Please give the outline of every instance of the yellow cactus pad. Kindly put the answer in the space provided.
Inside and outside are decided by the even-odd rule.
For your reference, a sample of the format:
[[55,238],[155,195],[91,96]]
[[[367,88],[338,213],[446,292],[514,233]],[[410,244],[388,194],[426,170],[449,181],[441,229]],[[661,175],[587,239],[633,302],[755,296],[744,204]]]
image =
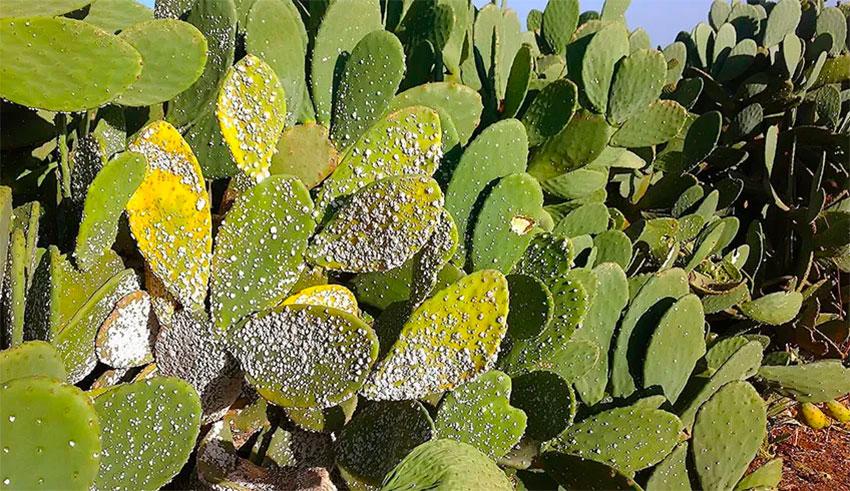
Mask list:
[[306,288],[287,298],[280,305],[296,305],[294,304],[325,306],[346,312],[359,317],[359,310],[356,297],[350,290],[343,286],[332,284],[320,285]]
[[218,98],[216,112],[222,135],[239,169],[258,182],[269,176],[269,170],[279,137],[285,123],[286,111],[285,93],[273,69],[260,59],[252,55],[247,55],[228,71]]
[[152,272],[175,298],[187,308],[194,310],[203,309],[210,272],[211,240],[210,202],[198,162],[191,149],[174,127],[163,121],[157,121],[143,129],[130,148],[145,155],[148,163],[144,180],[128,202],[127,209],[130,228],[141,252]]
[[360,393],[371,400],[397,400],[421,398],[430,393],[452,389],[490,369],[495,362],[500,345],[507,329],[506,322],[509,304],[507,279],[499,272],[494,270],[482,270],[469,275],[440,291],[417,308],[403,327],[398,339],[367,380]]

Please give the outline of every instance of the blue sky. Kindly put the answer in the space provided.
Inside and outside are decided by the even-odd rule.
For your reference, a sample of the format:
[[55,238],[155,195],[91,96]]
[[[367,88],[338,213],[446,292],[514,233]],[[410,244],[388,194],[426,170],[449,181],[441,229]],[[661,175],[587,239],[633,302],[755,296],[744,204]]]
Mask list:
[[[712,0],[633,0],[631,7],[627,12],[627,21],[630,28],[643,27],[650,35],[653,45],[659,45],[663,46],[673,41],[680,30],[690,31],[693,26],[707,18],[707,14]],[[528,12],[533,9],[543,10],[548,0],[507,0],[508,7],[517,11],[523,24]],[[582,11],[591,10],[600,10],[604,0],[581,0]],[[489,0],[474,0],[477,5],[489,4]],[[154,0],[140,0],[144,4],[151,6]],[[835,4],[833,0],[828,4]]]

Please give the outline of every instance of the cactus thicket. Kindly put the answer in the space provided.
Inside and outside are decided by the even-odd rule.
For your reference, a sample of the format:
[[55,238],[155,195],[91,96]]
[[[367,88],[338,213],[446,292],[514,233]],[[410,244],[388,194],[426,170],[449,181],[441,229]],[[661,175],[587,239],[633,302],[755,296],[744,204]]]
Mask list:
[[770,425],[787,423],[794,414],[813,430],[847,423],[850,265],[850,38],[847,6],[807,0],[714,0],[703,23],[685,28],[670,45],[656,47],[645,30],[627,21],[642,2],[606,0],[600,11],[583,11],[579,0],[552,0],[522,20],[506,3],[463,0],[157,0],[152,10],[133,0],[0,1],[0,489],[346,489],[421,490],[600,489],[774,489],[782,482],[783,458],[752,463],[773,450]]

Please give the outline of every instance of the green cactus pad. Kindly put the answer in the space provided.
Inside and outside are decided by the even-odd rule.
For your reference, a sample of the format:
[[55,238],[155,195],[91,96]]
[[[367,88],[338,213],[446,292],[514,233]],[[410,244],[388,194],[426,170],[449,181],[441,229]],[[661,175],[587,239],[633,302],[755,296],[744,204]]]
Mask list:
[[77,388],[46,377],[28,377],[4,382],[0,388],[3,403],[0,407],[0,440],[4,450],[0,458],[0,477],[5,486],[17,489],[64,489],[87,490],[91,488],[101,462],[101,443],[99,432],[98,416],[88,397]]
[[740,305],[741,311],[749,318],[759,323],[770,325],[781,325],[794,319],[800,311],[803,299],[802,293],[794,291],[782,292],[775,292],[764,296],[757,299],[745,302]]
[[603,203],[587,203],[571,211],[554,226],[553,233],[559,235],[572,238],[583,235],[594,234],[600,234],[607,230],[609,222],[610,216],[608,209]]
[[210,109],[202,114],[185,130],[184,135],[186,141],[194,151],[205,178],[210,180],[225,177],[231,177],[237,175],[239,171],[234,159],[224,140],[214,108]]
[[746,379],[756,374],[762,361],[763,346],[758,341],[752,341],[737,350],[710,378],[696,378],[690,382],[689,386],[693,385],[695,390],[691,391],[686,387],[685,392],[689,397],[679,399],[676,406],[677,411],[686,427],[691,427],[698,410],[718,389],[727,383]]
[[332,308],[310,305],[288,305],[251,317],[243,326],[231,330],[229,345],[235,357],[240,361],[248,380],[263,397],[276,404],[286,407],[330,407],[350,398],[363,382],[378,353],[377,337],[370,327],[352,315]]
[[537,181],[529,174],[522,173],[509,175],[500,179],[484,201],[474,227],[470,254],[471,266],[474,270],[490,268],[508,273],[520,258],[530,242],[536,230],[550,219],[543,209],[543,194]]
[[389,111],[395,111],[406,107],[417,106],[424,106],[443,111],[450,116],[457,130],[461,144],[466,144],[473,133],[478,126],[483,109],[481,97],[477,92],[462,84],[450,82],[434,82],[417,86],[407,90],[395,96],[390,103]]
[[92,266],[88,271],[78,271],[55,246],[51,246],[41,259],[30,290],[39,294],[30,296],[26,321],[35,335],[51,342],[57,349],[68,372],[68,380],[75,383],[81,380],[94,368],[96,361],[94,340],[98,330],[120,298],[138,289],[138,282],[132,270],[124,270],[120,259],[111,251],[106,251]]
[[368,185],[356,193],[312,240],[305,255],[312,263],[332,270],[354,272],[383,271],[401,266],[425,245],[435,224],[443,199],[439,186],[433,179],[423,176],[389,177]]
[[316,116],[319,123],[327,125],[331,120],[334,80],[340,59],[344,60],[345,53],[351,53],[359,41],[367,34],[375,30],[382,29],[381,12],[378,0],[344,0],[340,2],[335,2],[327,8],[316,36],[312,56],[312,67],[311,71],[312,95],[316,110]]
[[710,346],[705,356],[706,372],[710,375],[714,373],[736,352],[745,345],[752,341],[744,336],[732,336],[721,339]]
[[623,124],[621,128],[611,137],[611,145],[630,148],[643,147],[664,143],[678,135],[684,124],[687,116],[687,111],[675,101],[656,101],[638,112]]
[[151,305],[150,296],[145,292],[140,290],[132,292],[118,300],[113,310],[100,326],[95,340],[96,354],[100,361],[114,368],[128,368],[144,365],[153,361],[150,343],[152,336],[150,323]]
[[4,266],[8,262],[6,277],[0,288],[0,296],[2,296],[2,319],[5,325],[2,332],[4,342],[11,346],[19,345],[24,339],[24,331],[28,270],[29,257],[24,229],[14,226],[9,240],[8,255],[8,261],[3,260]]
[[598,113],[605,114],[608,106],[611,87],[615,66],[619,60],[629,54],[630,49],[627,30],[624,23],[618,22],[612,22],[603,25],[589,40],[581,62],[581,79],[585,95],[592,109]]
[[617,265],[608,263],[597,266],[593,271],[596,277],[596,293],[586,315],[581,329],[576,332],[573,339],[589,341],[601,348],[599,359],[592,367],[587,374],[575,381],[575,387],[582,400],[587,404],[595,404],[603,399],[608,381],[609,349],[613,342],[614,332],[621,312],[628,302],[628,283],[623,269]]
[[543,467],[552,478],[565,489],[580,489],[591,490],[602,489],[610,491],[621,490],[637,490],[641,489],[634,480],[616,469],[604,464],[572,455],[555,452],[546,452],[541,457]]
[[505,101],[504,108],[502,113],[504,117],[515,117],[527,95],[530,82],[533,71],[533,63],[531,50],[526,44],[520,48],[512,62],[509,77],[508,75],[505,91]]
[[[377,366],[361,390],[361,394],[372,400],[392,400],[416,398],[441,390],[449,390],[492,367],[507,329],[506,321],[509,305],[507,281],[501,273],[491,270],[483,270],[464,277],[424,302],[412,313],[386,356]],[[433,331],[432,325],[441,325],[440,331]]]
[[94,403],[100,423],[100,436],[103,446],[100,471],[94,484],[97,489],[117,489],[156,490],[169,482],[178,473],[190,456],[199,432],[201,412],[201,405],[197,393],[188,383],[175,378],[154,377],[147,380],[114,387],[95,397]]
[[[211,307],[212,317],[217,329],[223,332],[228,330],[232,324],[248,314],[264,310],[277,305],[288,293],[299,277],[303,253],[307,246],[307,240],[315,226],[311,216],[312,206],[308,191],[300,181],[292,176],[278,175],[266,179],[238,197],[230,211],[226,215],[217,235],[215,253],[212,260],[211,295]],[[244,244],[255,244],[247,252]]]
[[[400,267],[383,272],[365,273],[356,275],[352,281],[359,301],[383,310],[387,308],[393,303],[406,301],[410,298],[413,279],[413,259]],[[437,287],[441,289],[457,280],[463,276],[463,272],[451,264],[448,264],[437,273]]]
[[567,79],[559,79],[545,86],[533,99],[522,117],[522,122],[526,129],[530,146],[536,146],[542,143],[547,139],[559,133],[569,122],[575,111],[578,97],[576,84]]
[[692,123],[687,132],[684,143],[682,164],[685,169],[691,169],[699,164],[708,157],[715,148],[718,142],[720,137],[723,120],[721,113],[717,111],[711,111],[700,116]]
[[541,182],[541,186],[546,193],[562,199],[569,200],[581,198],[585,197],[604,188],[607,184],[609,176],[608,169],[580,168],[561,175],[547,179]]
[[526,435],[539,441],[546,441],[555,437],[571,424],[577,409],[577,403],[574,392],[568,381],[556,374],[549,371],[533,371],[513,378],[513,389],[510,399],[511,405],[525,412],[527,416],[527,422]]
[[701,302],[698,296],[689,294],[676,301],[661,318],[647,348],[646,357],[643,368],[643,387],[660,386],[670,402],[675,403],[685,386],[698,360],[705,354],[704,325],[705,321]]
[[607,262],[617,263],[623,269],[627,268],[631,262],[633,249],[631,242],[624,232],[617,230],[607,230],[594,237],[594,246],[597,250],[596,264],[601,264]]
[[307,431],[314,432],[338,432],[350,421],[352,416],[358,405],[358,396],[352,396],[351,398],[333,407],[321,409],[315,408],[287,408],[286,413],[289,419],[299,427]]
[[766,24],[762,41],[762,45],[766,48],[770,48],[781,43],[788,33],[794,33],[800,21],[802,14],[800,3],[796,0],[782,0],[777,3],[771,11]]
[[410,287],[411,291],[410,300],[410,308],[415,308],[428,298],[440,280],[440,274],[446,267],[453,256],[458,244],[458,232],[453,219],[445,209],[441,210],[434,228],[427,242],[420,252],[413,257],[413,272]]
[[550,52],[561,55],[564,51],[579,22],[579,10],[580,8],[578,0],[552,0],[547,3],[543,13],[542,22],[543,37]]
[[425,443],[417,447],[402,460],[384,479],[381,491],[422,491],[426,490],[441,491],[449,491],[463,488],[472,482],[481,489],[492,491],[511,491],[513,486],[503,471],[491,460],[473,446],[447,439],[436,439]]
[[128,28],[138,23],[148,21],[154,18],[153,11],[145,6],[133,0],[104,0],[90,3],[89,11],[84,20],[108,32],[114,33]]
[[829,54],[834,56],[839,54],[845,49],[845,45],[847,34],[847,25],[845,15],[836,7],[827,7],[822,9],[817,18],[816,25],[816,34],[820,36],[827,33],[831,38],[832,42],[829,50]]
[[[116,102],[129,106],[147,106],[169,100],[190,87],[202,74],[207,58],[207,41],[203,34],[191,24],[173,19],[157,19],[136,24],[122,31],[119,37],[135,48],[142,56],[142,71],[138,78],[117,98]],[[168,77],[163,77],[162,73],[167,73]]]
[[644,354],[644,350],[658,321],[666,309],[658,311],[661,305],[669,306],[674,300],[687,294],[689,290],[687,275],[683,270],[675,268],[658,273],[650,278],[640,289],[631,301],[620,323],[612,359],[612,369],[611,382],[614,396],[628,396],[636,389],[635,380],[640,374]]
[[379,485],[386,474],[390,471],[415,448],[431,439],[434,432],[434,423],[423,405],[417,401],[385,401],[371,404],[356,415],[340,434],[337,446],[337,463],[344,471],[373,486]]
[[[461,236],[466,237],[472,217],[473,208],[481,192],[495,179],[524,171],[528,153],[528,143],[522,123],[514,119],[507,119],[489,126],[476,137],[464,151],[447,187],[445,207],[454,218]],[[463,258],[465,253],[465,238],[462,238],[456,254],[456,258]]]
[[653,49],[645,49],[632,52],[628,57],[621,59],[615,69],[607,111],[608,120],[614,125],[618,125],[629,119],[637,112],[645,108],[659,97],[666,78],[667,65],[663,54]]
[[589,305],[589,295],[579,278],[577,273],[573,271],[552,282],[550,288],[555,306],[553,318],[541,334],[533,338],[515,339],[511,350],[500,359],[500,366],[511,376],[535,370],[547,370],[555,373],[572,382],[584,375],[597,360],[599,350],[595,345],[585,342],[568,342],[577,328],[585,318]]
[[843,367],[839,360],[821,360],[806,364],[786,366],[765,366],[760,368],[758,372],[759,376],[781,392],[790,396],[800,402],[823,402],[838,398],[850,392],[850,369]]
[[735,490],[761,489],[765,488],[774,489],[778,488],[782,478],[783,458],[775,458],[765,463],[741,479],[735,486]]
[[447,395],[440,405],[435,421],[435,433],[438,438],[448,438],[475,446],[479,450],[494,459],[504,456],[522,438],[526,425],[526,415],[522,410],[511,407],[509,400],[511,393],[511,380],[504,373],[494,370],[482,375],[476,379],[463,385]]
[[[233,0],[197,0],[192,5],[186,21],[196,27],[206,37],[208,53],[203,73],[191,87],[177,95],[168,105],[167,120],[176,126],[181,127],[196,120],[205,113],[212,114],[210,107],[214,105],[221,83],[234,60],[236,37],[237,14]],[[208,126],[218,126],[214,116],[205,118],[209,121]],[[193,146],[198,153],[202,153],[198,146]],[[221,177],[212,174],[208,177]],[[204,143],[208,144],[209,138]],[[211,166],[205,166],[205,170]]]
[[309,190],[318,185],[335,170],[339,162],[339,156],[336,149],[329,139],[327,129],[314,123],[307,123],[286,128],[277,144],[277,150],[272,159],[269,171],[272,175],[279,174],[288,174],[298,177]]
[[179,377],[193,386],[200,396],[204,423],[217,419],[233,404],[242,389],[243,381],[237,362],[225,349],[225,343],[216,334],[211,323],[205,318],[199,318],[199,314],[194,314],[184,310],[176,312],[169,326],[161,326],[156,339],[155,348],[157,372],[161,375]]
[[532,276],[540,280],[549,287],[567,272],[573,265],[574,247],[568,238],[563,237],[544,232],[534,236],[520,259],[514,267],[513,273]]
[[128,148],[144,155],[148,161],[144,180],[130,199],[126,208],[130,229],[147,264],[169,292],[187,308],[195,310],[202,308],[206,296],[212,243],[211,232],[210,200],[198,162],[189,146],[173,126],[162,120],[145,126]]
[[540,180],[545,180],[569,171],[586,166],[598,158],[607,145],[610,132],[604,117],[583,110],[576,113],[559,133],[548,139],[534,154],[529,165],[529,172]]
[[549,324],[554,314],[554,300],[546,284],[534,276],[522,274],[511,274],[507,276],[510,295],[510,308],[508,316],[508,330],[511,337],[518,339],[525,339],[538,336]]
[[404,54],[402,45],[392,33],[380,30],[365,35],[353,49],[341,75],[335,101],[330,137],[341,148],[347,148],[357,141],[386,111],[400,83],[405,70]]
[[689,489],[691,487],[686,463],[688,446],[687,442],[681,443],[655,467],[647,482],[646,487],[646,491],[664,491],[674,489]]
[[582,457],[609,465],[625,473],[631,473],[658,463],[671,452],[679,441],[679,434],[682,428],[682,422],[674,415],[663,410],[632,406],[612,409],[592,416],[569,427],[554,440],[548,443],[545,449],[562,452]]
[[238,167],[246,174],[258,182],[268,176],[272,156],[276,149],[276,145],[286,120],[286,103],[284,91],[273,69],[260,59],[252,55],[247,55],[229,70],[225,77],[217,100],[216,113],[224,139]]
[[310,100],[303,99],[306,92],[305,75],[305,62],[307,47],[307,34],[298,10],[291,2],[276,0],[256,0],[251,4],[244,27],[246,51],[265,61],[275,72],[285,93],[288,113],[286,120],[290,123],[294,121],[302,104],[311,104]]
[[[135,81],[142,69],[142,57],[130,44],[85,22],[66,18],[31,17],[3,19],[0,23],[0,35],[3,39],[0,57],[6,61],[0,70],[0,76],[3,80],[0,97],[19,104],[54,111],[77,111],[95,108],[115,99]],[[97,73],[100,83],[92,84],[90,78],[91,73]],[[110,60],[109,66],[103,66],[102,60]],[[75,60],[71,65],[67,60]]]
[[404,108],[389,114],[375,124],[351,147],[343,155],[339,166],[323,184],[316,199],[316,208],[322,212],[327,211],[336,200],[353,194],[365,186],[382,177],[418,174],[430,176],[436,171],[442,157],[441,146],[441,127],[438,113],[431,109],[423,106],[414,106]]
[[62,381],[66,379],[66,372],[64,364],[55,348],[48,343],[41,341],[30,341],[0,352],[0,385],[15,379],[37,376],[42,376]]
[[106,249],[111,247],[116,237],[119,219],[127,203],[145,177],[146,161],[144,156],[135,152],[126,152],[115,158],[100,170],[88,189],[74,253],[74,258],[81,269],[87,269],[96,262]]
[[40,2],[33,2],[26,0],[5,0],[0,11],[0,18],[23,17],[52,17],[73,12],[92,4],[94,0],[44,0]]
[[723,386],[702,406],[697,415],[693,430],[692,454],[700,485],[705,489],[731,489],[740,479],[757,453],[766,435],[767,422],[765,405],[760,396],[750,384],[740,381],[736,381]]

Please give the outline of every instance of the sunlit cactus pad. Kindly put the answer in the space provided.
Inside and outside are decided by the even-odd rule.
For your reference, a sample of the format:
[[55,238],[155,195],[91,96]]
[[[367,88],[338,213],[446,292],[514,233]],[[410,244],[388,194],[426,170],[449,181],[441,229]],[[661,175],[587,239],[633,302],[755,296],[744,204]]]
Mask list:
[[[719,0],[681,3],[685,9],[705,9],[705,20],[692,26],[647,2],[564,0],[0,0],[0,489],[154,490],[158,489],[480,491],[555,489],[782,490],[802,478],[831,476],[828,486],[844,489],[834,463],[850,396],[850,193],[850,6],[821,0]],[[802,464],[791,450],[798,437],[825,443]],[[675,39],[655,39],[653,26],[634,25],[641,18],[678,31]]]

